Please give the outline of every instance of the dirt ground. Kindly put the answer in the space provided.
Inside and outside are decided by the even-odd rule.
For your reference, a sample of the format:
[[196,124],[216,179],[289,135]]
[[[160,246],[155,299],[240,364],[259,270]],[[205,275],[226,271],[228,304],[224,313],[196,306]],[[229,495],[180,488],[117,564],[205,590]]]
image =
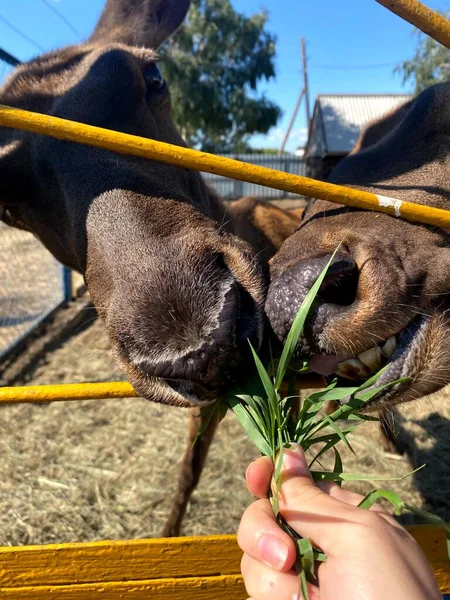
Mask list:
[[[161,406],[139,399],[53,403],[41,406],[24,405],[1,407],[0,414],[0,513],[2,517],[0,545],[19,545],[39,543],[135,538],[159,535],[167,516],[176,484],[179,463],[184,447],[188,412]],[[376,424],[362,425],[353,438],[357,458],[343,451],[345,470],[381,475],[401,475],[424,463],[429,466],[413,477],[390,486],[401,493],[408,502],[431,509],[450,521],[450,398],[447,390],[433,397],[404,407],[401,411],[399,443],[404,452],[402,456],[383,453],[379,444]],[[233,417],[229,415],[221,425],[199,487],[193,497],[183,527],[183,535],[200,535],[235,532],[242,512],[251,500],[245,488],[244,475],[247,464],[258,455]],[[101,322],[93,322],[87,329],[74,335],[31,374],[28,384],[118,380],[122,378],[108,352],[108,343]],[[367,489],[377,484],[353,484],[354,489]]]
[[0,354],[4,351],[18,338],[33,328],[43,315],[48,313],[62,301],[64,297],[62,278],[62,267],[32,234],[24,231],[12,228],[0,223],[0,254],[2,258],[0,265]]

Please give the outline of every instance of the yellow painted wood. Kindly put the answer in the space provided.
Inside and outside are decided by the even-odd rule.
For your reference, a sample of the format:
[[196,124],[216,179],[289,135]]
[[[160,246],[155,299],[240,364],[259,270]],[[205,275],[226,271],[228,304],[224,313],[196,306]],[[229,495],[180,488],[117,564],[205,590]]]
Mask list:
[[0,588],[0,597],[5,599],[16,600],[123,600],[129,598],[133,600],[245,600],[248,596],[245,591],[241,575],[230,575],[205,578],[168,579],[90,584],[17,588]]
[[[246,596],[240,574],[241,552],[237,545],[235,536],[213,536],[207,537],[144,540],[4,548],[0,548],[0,597],[21,600],[46,600],[50,598],[74,600],[87,600],[94,598],[113,600],[121,598],[164,600],[245,600]],[[447,557],[445,534],[440,528],[427,526],[417,526],[408,528],[422,548],[434,571],[435,576],[443,593],[450,593],[450,564]]]
[[0,387],[0,404],[33,403],[64,401],[72,401],[88,399],[91,400],[135,397],[138,395],[130,383],[126,382],[107,382],[102,383],[65,384],[55,385],[32,386]]
[[11,127],[53,137],[62,140],[86,144],[125,154],[129,154],[178,166],[211,173],[324,200],[353,207],[381,212],[411,221],[450,228],[450,211],[420,205],[381,196],[365,191],[340,186],[247,163],[141,137],[126,134],[6,106],[0,104],[0,126]]
[[[89,400],[123,398],[137,397],[138,394],[129,382],[107,382],[105,383],[62,384],[56,385],[28,386],[0,387],[0,404],[35,403],[65,401]],[[298,376],[296,384],[296,390],[304,389],[321,388],[326,386],[322,377],[311,374],[303,376]],[[287,385],[283,389],[287,390]]]
[[450,21],[441,15],[426,6],[417,0],[375,0],[380,4],[410,23],[446,47],[450,49]]
[[0,588],[91,583],[127,580],[145,580],[167,578],[200,577],[239,574],[241,554],[234,535],[217,536],[98,542],[38,546],[8,547],[0,548]]

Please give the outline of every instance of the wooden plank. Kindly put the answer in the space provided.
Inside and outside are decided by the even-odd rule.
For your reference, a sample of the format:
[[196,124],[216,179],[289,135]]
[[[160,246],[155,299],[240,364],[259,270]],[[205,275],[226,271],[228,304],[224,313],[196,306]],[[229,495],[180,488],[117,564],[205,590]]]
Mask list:
[[380,212],[395,217],[450,229],[450,211],[422,205],[374,194],[366,191],[341,186],[275,170],[159,141],[114,131],[3,105],[0,105],[0,125],[53,137],[60,140],[86,144],[96,147],[124,154],[132,155],[181,167],[206,172],[256,184],[352,207]]
[[[151,599],[177,600],[195,598],[239,599],[242,588],[240,573],[241,552],[233,535],[221,536],[105,542],[5,548],[0,548],[0,596],[8,598],[17,598],[21,600],[51,598],[87,599],[91,597],[108,598],[122,598],[124,594],[136,599],[148,598],[151,591]],[[422,548],[433,569],[442,593],[450,593],[450,563],[447,556],[445,533],[440,528],[427,526],[417,526],[408,528]]]
[[223,536],[195,537],[142,540],[114,541],[38,546],[10,547],[0,548],[0,587],[5,588],[103,582],[111,582],[197,576],[197,577],[236,574],[240,572],[241,552],[237,545],[235,535]]
[[166,579],[125,582],[113,582],[90,584],[55,586],[44,586],[20,588],[0,588],[0,597],[9,600],[69,600],[124,600],[124,598],[135,600],[245,600],[247,597],[241,575],[230,575],[205,578]]

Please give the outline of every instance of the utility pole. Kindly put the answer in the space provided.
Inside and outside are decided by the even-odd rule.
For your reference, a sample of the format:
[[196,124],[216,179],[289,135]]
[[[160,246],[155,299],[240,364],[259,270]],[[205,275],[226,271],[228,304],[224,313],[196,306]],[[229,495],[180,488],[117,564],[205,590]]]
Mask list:
[[301,38],[301,48],[303,71],[303,87],[300,92],[292,117],[289,124],[280,149],[280,154],[283,153],[299,111],[303,98],[305,100],[308,135],[309,133],[311,119],[309,99],[308,77],[307,68],[307,63],[305,42],[304,38]]
[[309,131],[311,120],[309,96],[308,75],[307,66],[306,47],[304,38],[301,38],[301,46],[303,69],[304,86],[305,94],[305,100],[307,121],[308,129],[308,134]]
[[299,110],[302,100],[305,95],[305,88],[303,88],[300,93],[298,99],[297,103],[287,130],[283,140],[282,145],[280,149],[280,155],[284,152],[285,147],[290,135],[293,126]]

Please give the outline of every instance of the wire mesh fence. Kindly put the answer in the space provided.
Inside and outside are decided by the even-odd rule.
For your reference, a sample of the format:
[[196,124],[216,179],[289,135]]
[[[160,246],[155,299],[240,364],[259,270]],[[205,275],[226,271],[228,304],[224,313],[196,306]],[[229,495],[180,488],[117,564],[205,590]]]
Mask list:
[[[298,195],[250,183],[227,178],[207,173],[202,174],[208,185],[214,188],[221,197],[228,200],[236,199],[245,196],[255,196],[261,198],[273,199],[292,198],[298,198]],[[306,163],[303,158],[290,154],[273,155],[257,154],[236,154],[225,156],[241,161],[298,175],[306,175]]]
[[[70,289],[66,271],[32,234],[21,230],[9,227],[0,222],[0,361],[20,342],[24,339],[50,314],[67,299]],[[0,50],[0,85],[14,67],[14,58]]]

